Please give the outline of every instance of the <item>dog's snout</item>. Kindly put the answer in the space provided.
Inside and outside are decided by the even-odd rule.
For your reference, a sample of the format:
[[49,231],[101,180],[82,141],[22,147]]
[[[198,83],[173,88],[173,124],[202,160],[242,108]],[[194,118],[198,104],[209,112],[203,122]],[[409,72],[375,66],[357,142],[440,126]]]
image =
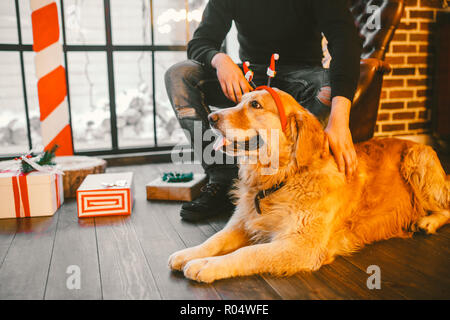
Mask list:
[[209,123],[212,125],[216,124],[219,120],[219,115],[216,113],[211,113],[208,117]]

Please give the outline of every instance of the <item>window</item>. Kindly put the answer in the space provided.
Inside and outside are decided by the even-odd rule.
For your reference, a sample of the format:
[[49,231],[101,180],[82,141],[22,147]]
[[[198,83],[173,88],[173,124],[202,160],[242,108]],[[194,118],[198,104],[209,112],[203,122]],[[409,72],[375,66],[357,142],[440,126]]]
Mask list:
[[[55,0],[59,8],[61,35],[60,41],[63,45],[64,59],[62,63],[66,68],[68,87],[68,98],[75,154],[112,154],[145,151],[166,150],[181,142],[187,142],[179,126],[168,100],[163,79],[165,70],[173,64],[186,58],[186,45],[199,22],[207,0]],[[32,48],[31,14],[29,0],[9,0],[0,2],[0,109],[0,157],[5,158],[26,152],[30,149],[42,150],[37,92],[37,80],[35,76],[34,55]]]

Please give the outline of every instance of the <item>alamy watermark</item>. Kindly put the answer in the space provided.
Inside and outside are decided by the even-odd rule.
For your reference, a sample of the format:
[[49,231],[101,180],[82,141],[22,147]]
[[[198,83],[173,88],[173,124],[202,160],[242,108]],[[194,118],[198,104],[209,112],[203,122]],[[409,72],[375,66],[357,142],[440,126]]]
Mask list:
[[375,265],[368,266],[366,273],[371,274],[368,278],[366,284],[368,289],[370,290],[377,289],[381,289],[381,270],[379,266]]
[[370,15],[366,23],[368,31],[369,30],[380,30],[381,28],[381,9],[379,6],[375,5],[370,5],[366,7],[366,13]]
[[66,280],[66,286],[68,290],[77,290],[81,289],[81,270],[79,266],[77,265],[69,265],[66,270],[66,274],[70,274],[69,275]]

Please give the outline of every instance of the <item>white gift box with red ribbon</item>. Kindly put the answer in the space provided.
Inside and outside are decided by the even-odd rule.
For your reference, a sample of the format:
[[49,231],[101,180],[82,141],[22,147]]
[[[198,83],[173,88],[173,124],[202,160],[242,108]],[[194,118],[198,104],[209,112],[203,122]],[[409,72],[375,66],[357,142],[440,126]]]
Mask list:
[[127,172],[125,173],[115,173],[93,174],[88,175],[80,186],[77,191],[78,218],[90,217],[116,215],[130,215],[133,207],[133,172]]
[[46,216],[52,216],[63,203],[64,200],[62,175],[54,172],[43,172],[35,171],[28,173],[19,173],[16,171],[0,171],[0,218],[16,218]]

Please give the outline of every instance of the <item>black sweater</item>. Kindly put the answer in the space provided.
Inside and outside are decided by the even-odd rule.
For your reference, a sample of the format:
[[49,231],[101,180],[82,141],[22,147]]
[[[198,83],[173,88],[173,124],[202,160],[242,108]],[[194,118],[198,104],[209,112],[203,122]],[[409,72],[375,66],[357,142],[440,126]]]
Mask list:
[[242,61],[248,61],[255,64],[269,64],[271,53],[280,53],[279,65],[320,65],[322,57],[321,40],[322,31],[328,40],[328,46],[332,59],[330,67],[330,76],[332,96],[343,96],[352,100],[355,92],[359,76],[359,65],[361,50],[361,42],[347,5],[347,0],[209,0],[204,12],[202,20],[188,45],[188,57],[209,66],[214,55],[218,52],[234,19],[238,32],[238,39],[240,46],[239,54]]

